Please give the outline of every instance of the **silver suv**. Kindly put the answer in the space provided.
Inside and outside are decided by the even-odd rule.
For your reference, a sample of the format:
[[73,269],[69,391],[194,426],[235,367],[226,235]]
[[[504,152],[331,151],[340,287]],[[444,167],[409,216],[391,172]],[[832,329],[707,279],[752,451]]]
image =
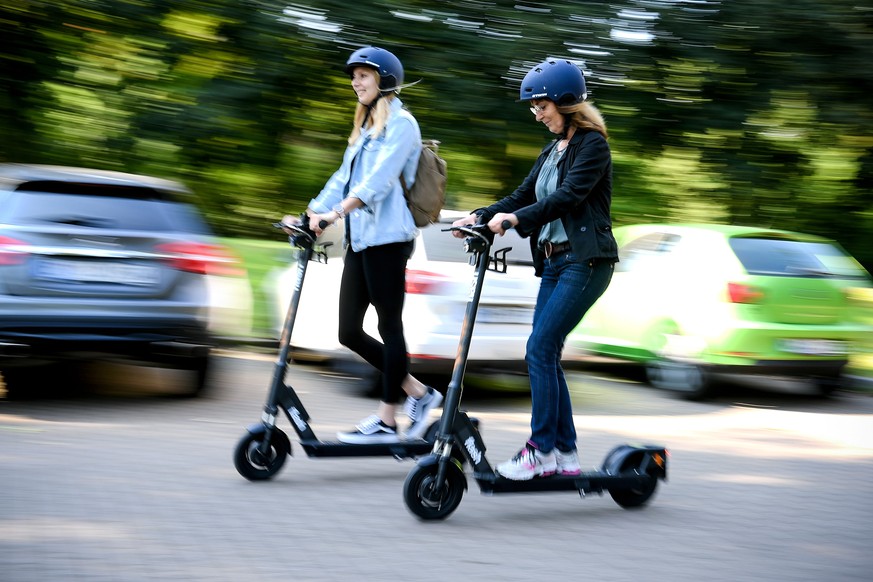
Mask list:
[[[190,200],[191,192],[181,184],[151,177],[89,169],[38,165],[0,164],[0,368],[8,395],[22,395],[46,383],[62,381],[53,363],[107,357],[192,371],[186,393],[195,396],[204,388],[213,342],[209,328],[210,303],[209,278],[240,275],[240,266],[228,251],[213,241],[210,231]],[[42,377],[51,369],[55,375]]]

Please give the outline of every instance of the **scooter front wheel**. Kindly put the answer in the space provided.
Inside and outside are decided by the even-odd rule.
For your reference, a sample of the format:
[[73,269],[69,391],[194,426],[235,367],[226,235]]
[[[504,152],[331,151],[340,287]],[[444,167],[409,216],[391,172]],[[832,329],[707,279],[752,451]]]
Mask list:
[[404,500],[409,510],[420,519],[427,520],[444,519],[458,507],[463,496],[467,484],[462,470],[453,458],[448,464],[444,483],[437,483],[437,475],[439,468],[439,463],[416,466],[409,474],[403,486]]
[[254,481],[271,479],[282,468],[289,453],[288,439],[280,429],[274,427],[266,454],[262,453],[260,448],[266,436],[263,432],[254,434],[248,433],[239,440],[234,453],[234,464],[237,470],[244,478]]

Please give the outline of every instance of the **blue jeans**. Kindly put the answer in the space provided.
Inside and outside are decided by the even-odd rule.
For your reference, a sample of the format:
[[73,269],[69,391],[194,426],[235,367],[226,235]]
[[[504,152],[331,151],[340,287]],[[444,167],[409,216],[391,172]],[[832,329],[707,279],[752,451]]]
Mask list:
[[608,286],[614,270],[614,262],[594,260],[578,263],[572,251],[546,258],[534,314],[532,332],[526,345],[526,359],[530,380],[532,399],[531,435],[529,442],[545,454],[556,448],[565,452],[576,450],[576,435],[569,391],[561,364],[561,356],[566,338]]

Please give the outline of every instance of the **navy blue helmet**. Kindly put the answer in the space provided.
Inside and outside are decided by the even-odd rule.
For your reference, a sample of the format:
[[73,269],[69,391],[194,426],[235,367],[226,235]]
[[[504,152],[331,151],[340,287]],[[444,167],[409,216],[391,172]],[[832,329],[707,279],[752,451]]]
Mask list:
[[548,99],[560,106],[574,105],[585,100],[587,96],[586,86],[583,73],[577,65],[567,60],[559,59],[547,59],[530,70],[523,79],[520,89],[520,100]]
[[370,67],[378,72],[380,79],[380,89],[384,91],[392,90],[402,85],[404,77],[403,67],[399,59],[392,53],[387,50],[376,47],[363,47],[353,52],[347,61],[345,68],[346,73],[351,74],[354,68],[360,66]]

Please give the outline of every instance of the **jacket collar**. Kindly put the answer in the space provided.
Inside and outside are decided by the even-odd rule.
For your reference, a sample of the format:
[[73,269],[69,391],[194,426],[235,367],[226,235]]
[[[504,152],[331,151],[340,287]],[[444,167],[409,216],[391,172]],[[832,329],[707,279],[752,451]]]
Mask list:
[[[389,104],[391,112],[389,119],[393,118],[396,113],[403,107],[403,103],[399,98],[395,96],[390,102]],[[362,144],[370,137],[372,131],[371,127],[368,126],[361,128],[361,137],[358,142]]]

